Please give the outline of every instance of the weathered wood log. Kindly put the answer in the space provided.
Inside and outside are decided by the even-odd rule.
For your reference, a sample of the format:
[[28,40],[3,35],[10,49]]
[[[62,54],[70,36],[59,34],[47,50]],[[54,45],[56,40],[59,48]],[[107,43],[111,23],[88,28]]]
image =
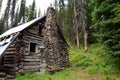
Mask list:
[[17,52],[15,51],[10,51],[12,52],[7,51],[4,53],[9,54],[13,54]]
[[39,69],[40,66],[38,65],[34,66],[26,66],[22,67],[25,69]]
[[33,68],[31,69],[24,69],[26,73],[27,72],[39,72],[41,70],[34,68],[36,69]]
[[15,67],[17,65],[13,64],[4,64],[4,66],[9,67]]
[[17,49],[14,47],[10,47],[6,50],[11,51],[13,51]]
[[39,56],[35,55],[31,56],[26,56],[23,58],[32,59],[39,59]]
[[15,58],[17,56],[13,55],[5,55],[4,58]]
[[35,66],[36,65],[40,65],[40,62],[33,62],[25,63],[24,61],[23,65],[24,65],[28,66],[26,65],[31,66],[29,65]]
[[36,61],[40,61],[40,59],[28,59],[24,58],[26,59],[22,59],[20,60],[25,61],[31,62],[34,61],[32,62]]

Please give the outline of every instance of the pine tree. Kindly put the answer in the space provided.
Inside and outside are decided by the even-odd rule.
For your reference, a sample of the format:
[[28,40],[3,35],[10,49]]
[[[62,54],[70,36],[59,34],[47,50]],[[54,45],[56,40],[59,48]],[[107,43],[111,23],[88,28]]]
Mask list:
[[4,16],[5,20],[5,30],[7,30],[13,27],[13,22],[14,24],[13,20],[14,22],[14,16],[16,3],[16,0],[8,0],[6,9],[5,10]]
[[36,9],[35,0],[34,0],[32,4],[32,5],[29,6],[29,10],[31,11],[29,11],[28,20],[29,21],[36,18]]
[[7,6],[4,13],[5,22],[4,26],[5,24],[5,30],[8,30],[9,28],[9,24],[8,23],[9,17],[10,5],[11,0],[8,0],[7,5]]
[[84,47],[86,53],[88,49],[88,40],[87,42],[88,35],[86,23],[86,18],[85,5],[85,1],[83,0],[78,0],[78,3],[80,4],[78,4],[80,8],[80,12],[81,24],[83,33],[84,41]]
[[58,0],[55,0],[54,5],[56,11],[58,11]]
[[19,6],[16,11],[14,19],[13,26],[14,27],[18,25],[19,13]]
[[11,3],[11,7],[9,17],[10,21],[9,22],[9,28],[12,28],[13,26],[14,21],[13,23],[14,19],[15,14],[14,16],[15,12],[16,2],[16,0],[12,0]]
[[59,0],[58,4],[59,2],[58,6],[59,4],[59,16],[58,16],[60,28],[63,29],[64,24],[64,20],[65,14],[64,16],[65,7],[64,0]]
[[96,6],[95,4],[97,3],[94,3],[94,0],[85,0],[86,4],[85,8],[86,12],[86,22],[87,28],[86,28],[88,32],[88,43],[91,44],[98,42],[97,39],[97,37],[93,34],[96,34],[97,33],[95,29],[95,28],[92,27],[93,23],[94,25],[93,17],[94,19],[94,14],[93,13],[95,12]]
[[0,0],[0,15],[1,13],[2,1],[4,0]]
[[95,10],[94,8],[93,22],[94,22],[93,26],[96,30],[97,28],[98,33],[99,33],[102,40],[107,47],[108,52],[113,56],[115,57],[119,57],[120,59],[120,37],[119,39],[120,35],[120,9],[119,11],[120,7],[120,3],[119,5],[120,1],[118,0],[95,0],[96,6]]
[[73,8],[73,4],[72,0],[68,0],[68,4],[67,8],[66,19],[67,19],[65,23],[66,23],[67,27],[66,33],[67,33],[69,38],[70,44],[72,47],[74,45],[75,37],[75,32],[73,28],[73,17],[74,13]]
[[25,0],[21,0],[20,10],[19,15],[18,21],[19,23],[17,24],[21,24],[25,23],[25,7],[26,1]]
[[42,16],[41,15],[41,11],[39,7],[38,17]]
[[73,21],[76,34],[77,46],[79,48],[80,48],[80,44],[79,35],[79,27],[77,15],[77,11],[76,6],[77,8],[76,1],[77,0],[73,0],[74,8],[74,16]]
[[4,21],[5,21],[3,16],[0,20],[0,33],[1,35],[4,31]]

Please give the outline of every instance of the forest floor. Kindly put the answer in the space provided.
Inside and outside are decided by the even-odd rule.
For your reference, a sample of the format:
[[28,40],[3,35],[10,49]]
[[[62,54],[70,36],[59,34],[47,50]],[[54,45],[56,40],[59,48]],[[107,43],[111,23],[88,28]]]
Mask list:
[[32,73],[28,73],[23,76],[23,75],[18,74],[15,79],[16,80],[120,80],[120,66],[117,59],[114,59],[109,56],[104,50],[104,46],[100,44],[94,44],[89,46],[89,50],[88,53],[84,53],[84,49],[82,48],[83,49],[78,49],[75,47],[69,49],[69,56],[70,62],[70,66],[66,68],[62,71],[57,72],[54,74],[52,74],[52,75],[46,72],[46,73],[40,75],[38,74]]

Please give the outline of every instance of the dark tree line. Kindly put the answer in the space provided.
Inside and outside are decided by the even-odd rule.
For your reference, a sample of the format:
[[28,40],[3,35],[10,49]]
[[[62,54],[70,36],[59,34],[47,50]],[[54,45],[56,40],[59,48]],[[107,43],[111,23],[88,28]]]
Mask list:
[[[91,24],[91,28],[94,29],[95,33],[100,37],[101,42],[105,44],[107,48],[106,51],[107,49],[108,53],[114,57],[119,57],[120,59],[120,1],[118,0],[93,0],[89,2],[91,3],[89,4],[94,5],[93,8],[93,10],[91,12],[92,15],[90,16],[92,17],[91,22],[92,22]],[[89,5],[88,7],[90,7]]]
[[[37,14],[36,16],[37,12],[35,2],[35,0],[33,0],[33,2],[28,8],[26,5],[26,0],[7,0],[7,3],[6,8],[4,12],[5,13],[1,13],[2,5],[3,0],[0,0],[0,14],[2,14],[2,16],[0,20],[0,25],[1,23],[0,29],[0,33],[2,33],[7,30],[11,28],[22,24],[33,19],[37,17]],[[40,9],[39,11],[39,17],[40,15]],[[21,5],[16,5],[19,4]],[[19,2],[21,3],[18,3]]]

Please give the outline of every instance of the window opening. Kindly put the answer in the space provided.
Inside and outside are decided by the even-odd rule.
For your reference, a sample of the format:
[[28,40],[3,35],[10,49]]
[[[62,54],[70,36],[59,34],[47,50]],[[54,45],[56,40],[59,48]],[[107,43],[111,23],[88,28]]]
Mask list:
[[37,52],[37,44],[35,43],[30,42],[30,52],[35,52],[33,53]]

